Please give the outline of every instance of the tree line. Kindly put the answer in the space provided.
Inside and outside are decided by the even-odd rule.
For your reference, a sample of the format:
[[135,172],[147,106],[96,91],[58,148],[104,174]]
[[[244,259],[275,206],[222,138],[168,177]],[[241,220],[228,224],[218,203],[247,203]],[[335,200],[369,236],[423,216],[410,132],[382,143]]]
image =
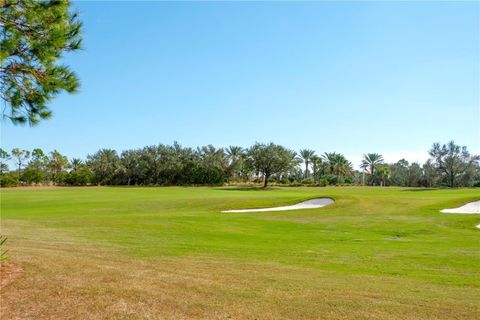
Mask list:
[[[342,154],[334,152],[319,154],[312,150],[304,149],[297,152],[273,143],[256,143],[248,148],[233,146],[226,148],[217,148],[211,145],[195,148],[184,147],[175,142],[171,145],[153,145],[138,149],[125,150],[119,154],[114,149],[102,149],[90,155],[84,160],[77,158],[69,159],[56,150],[46,153],[40,149],[29,150],[13,149],[10,153],[0,148],[0,186],[37,185],[69,185],[74,186],[95,185],[221,185],[226,183],[243,184],[260,184],[266,188],[268,184],[289,185],[356,185],[422,187],[480,187],[480,157],[469,153],[466,147],[457,145],[452,141],[446,144],[434,143],[429,153],[431,158],[423,164],[411,163],[403,159],[391,164],[386,163],[380,153],[365,153],[359,170],[354,170],[352,163]],[[15,167],[10,169],[8,165],[15,162]]]

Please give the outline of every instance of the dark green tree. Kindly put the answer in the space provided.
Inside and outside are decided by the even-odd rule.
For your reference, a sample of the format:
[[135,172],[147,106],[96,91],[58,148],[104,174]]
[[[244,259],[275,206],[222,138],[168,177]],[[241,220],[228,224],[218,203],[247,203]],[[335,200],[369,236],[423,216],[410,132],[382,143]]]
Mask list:
[[230,146],[226,149],[226,153],[228,160],[229,165],[228,169],[229,173],[232,175],[234,182],[240,176],[242,167],[243,167],[244,163],[244,150],[242,147],[238,146]]
[[280,174],[290,168],[293,161],[295,161],[296,153],[283,147],[283,146],[272,144],[274,143],[266,144],[257,143],[248,150],[248,160],[254,170],[262,174],[264,178],[263,188],[267,187],[269,178],[274,174]]
[[55,150],[50,153],[48,160],[47,165],[50,172],[51,179],[55,184],[59,184],[63,183],[66,175],[66,170],[69,166],[69,162],[67,157],[62,155],[61,153]]
[[344,183],[347,176],[349,181],[353,175],[353,167],[350,161],[342,154],[334,152],[325,152],[322,159],[326,162],[326,166],[328,174],[328,178],[329,184],[340,184]]
[[8,152],[1,148],[0,149],[0,174],[4,172],[8,171],[8,163],[7,163],[11,158],[10,154],[8,154]]
[[127,150],[122,152],[121,157],[121,169],[122,175],[127,179],[127,185],[131,185],[132,181],[135,183],[138,182],[140,175],[140,165],[143,163],[140,161],[141,157],[141,150]]
[[5,118],[9,118],[13,123],[28,123],[33,125],[44,119],[48,119],[51,115],[51,111],[48,107],[48,103],[57,95],[63,91],[74,93],[78,88],[79,82],[75,74],[65,65],[59,63],[64,53],[80,49],[81,43],[81,24],[76,13],[71,13],[70,2],[66,0],[46,1],[24,0],[5,0],[0,2],[0,80],[0,94],[6,106],[2,113]]
[[120,172],[121,168],[121,164],[120,159],[116,151],[111,149],[101,149],[94,154],[87,157],[87,164],[91,170],[94,176],[94,182],[100,185],[111,185],[116,184],[116,180]]
[[77,158],[73,158],[70,162],[70,166],[72,170],[72,171],[76,172],[80,170],[84,165],[83,161],[81,159]]
[[443,178],[446,185],[452,188],[463,185],[461,182],[466,181],[480,159],[480,156],[476,155],[471,155],[468,151],[466,146],[456,145],[454,141],[450,141],[449,143],[442,145],[438,143],[434,143],[429,153],[437,173]]

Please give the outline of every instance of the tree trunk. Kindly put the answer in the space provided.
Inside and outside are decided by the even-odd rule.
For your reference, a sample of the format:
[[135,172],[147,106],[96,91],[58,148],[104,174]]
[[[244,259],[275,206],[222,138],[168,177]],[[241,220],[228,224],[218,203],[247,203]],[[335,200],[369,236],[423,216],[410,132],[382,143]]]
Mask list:
[[264,177],[264,181],[263,188],[266,188],[268,184],[268,180],[270,176],[269,174],[265,174]]

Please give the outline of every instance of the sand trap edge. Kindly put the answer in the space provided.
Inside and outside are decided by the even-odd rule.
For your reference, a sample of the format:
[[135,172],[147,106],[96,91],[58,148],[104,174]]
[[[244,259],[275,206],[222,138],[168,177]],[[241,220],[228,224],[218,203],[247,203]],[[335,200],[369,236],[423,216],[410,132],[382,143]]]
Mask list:
[[480,200],[476,201],[470,202],[462,206],[455,208],[454,208],[443,209],[439,211],[443,213],[458,214],[480,214]]
[[[480,200],[476,201],[474,201],[466,204],[462,206],[455,208],[443,209],[439,211],[443,213],[454,214],[480,214]],[[480,229],[480,224],[479,224],[475,226],[477,227],[476,228]]]
[[238,213],[259,212],[285,211],[296,210],[309,209],[320,208],[334,203],[335,201],[330,198],[315,198],[298,203],[294,205],[276,207],[264,208],[243,209],[231,210],[223,210],[222,213]]

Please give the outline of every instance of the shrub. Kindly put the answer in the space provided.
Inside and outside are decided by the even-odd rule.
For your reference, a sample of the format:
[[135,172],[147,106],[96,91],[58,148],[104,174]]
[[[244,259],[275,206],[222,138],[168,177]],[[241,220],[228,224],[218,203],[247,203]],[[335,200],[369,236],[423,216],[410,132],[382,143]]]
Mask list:
[[310,178],[306,178],[302,180],[302,184],[306,185],[310,185],[314,183],[314,182],[313,178],[309,177]]
[[322,187],[326,187],[329,183],[327,178],[323,177],[325,178],[320,179],[318,185]]
[[32,168],[26,168],[21,176],[21,180],[26,183],[29,184],[35,183],[36,184],[41,183],[44,179],[44,173],[40,170]]
[[18,178],[18,174],[14,172],[8,172],[6,173],[1,173],[0,176],[0,186],[5,187],[9,187],[18,186],[19,182]]
[[92,179],[92,175],[90,171],[87,169],[81,169],[83,170],[76,171],[72,171],[67,174],[65,178],[65,183],[71,185],[75,186],[79,186],[86,185],[90,183]]
[[334,175],[328,175],[324,178],[326,178],[328,182],[328,185],[334,185],[338,184],[338,177]]
[[67,179],[68,173],[65,171],[61,171],[57,173],[54,178],[54,182],[57,184],[62,184],[66,182],[66,177]]
[[344,178],[344,184],[349,185],[351,185],[353,182],[353,177],[348,176]]

